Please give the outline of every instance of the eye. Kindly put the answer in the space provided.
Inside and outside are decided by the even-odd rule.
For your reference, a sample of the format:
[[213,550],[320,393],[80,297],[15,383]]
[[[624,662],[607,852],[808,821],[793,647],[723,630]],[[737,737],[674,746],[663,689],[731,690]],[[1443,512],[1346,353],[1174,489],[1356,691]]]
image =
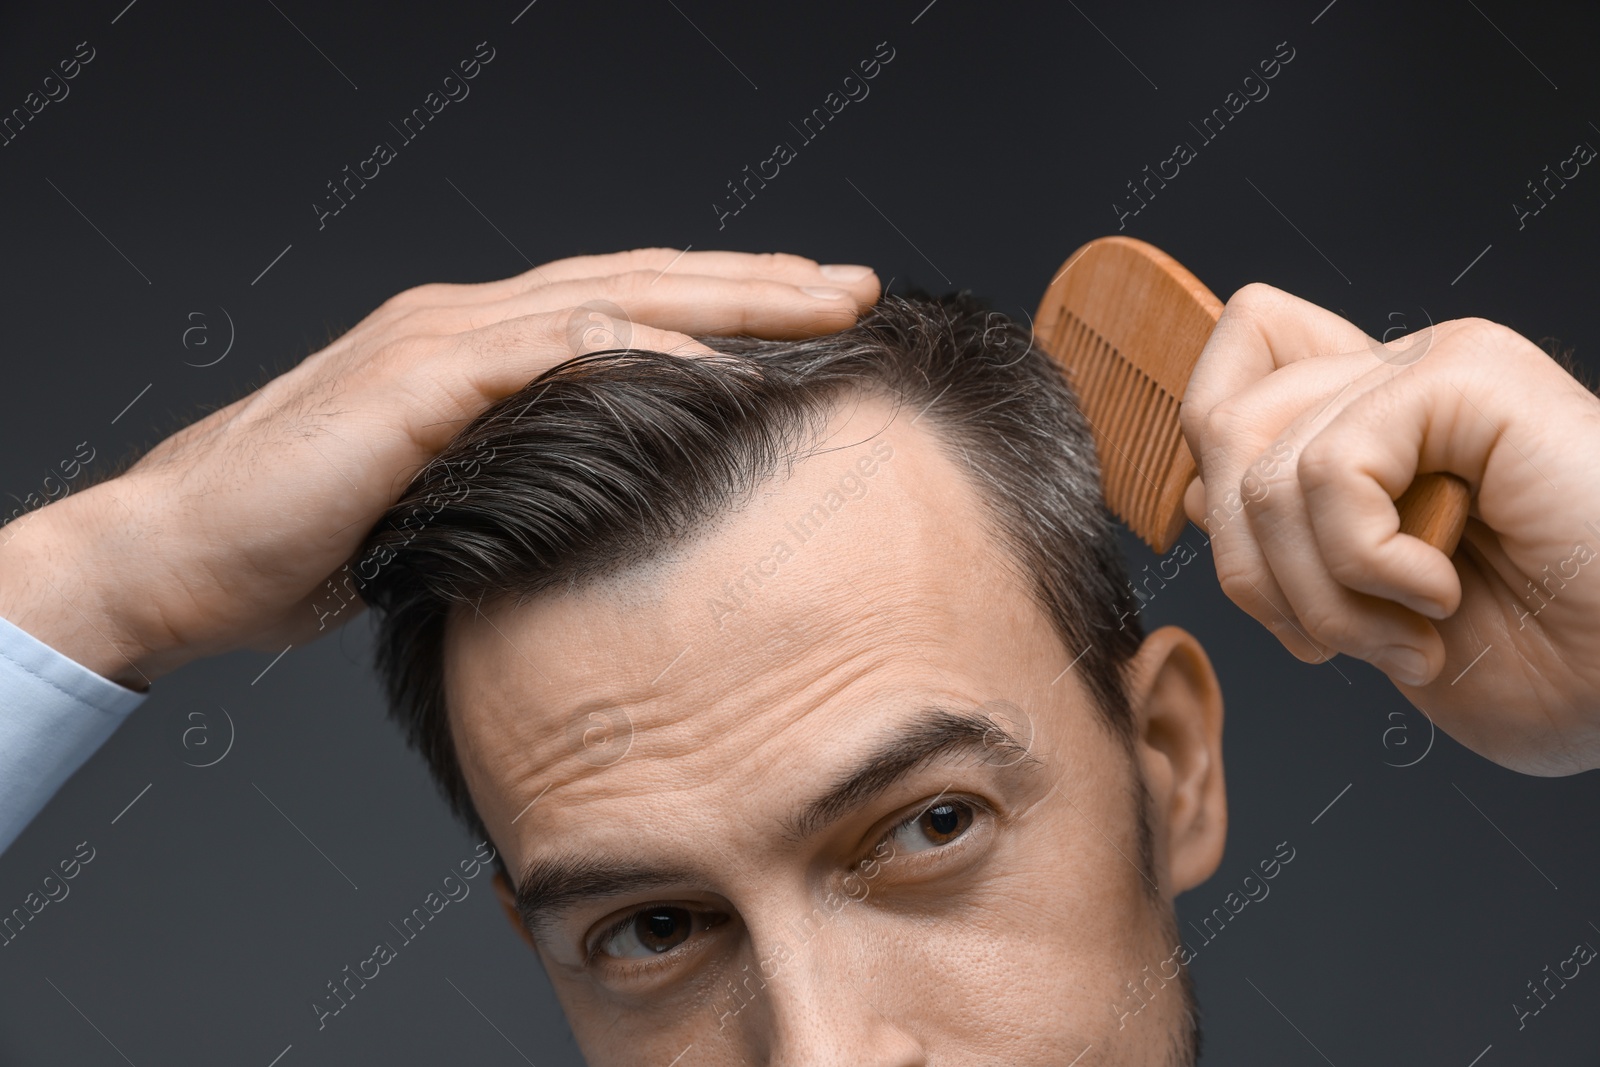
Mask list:
[[956,840],[972,826],[976,813],[973,806],[960,800],[951,799],[939,801],[902,823],[891,832],[888,839],[902,852],[917,852],[942,847]]
[[721,925],[728,917],[721,914],[674,905],[653,905],[631,913],[604,930],[593,940],[590,956],[601,955],[616,959],[646,959],[672,951],[697,934]]

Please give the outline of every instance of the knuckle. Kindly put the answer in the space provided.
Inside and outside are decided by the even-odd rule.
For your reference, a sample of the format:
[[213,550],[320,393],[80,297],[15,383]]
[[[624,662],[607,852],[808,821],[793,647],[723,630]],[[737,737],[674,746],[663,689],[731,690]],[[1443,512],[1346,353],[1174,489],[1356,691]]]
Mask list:
[[411,290],[405,290],[386,299],[377,309],[378,314],[390,315],[401,314],[416,306],[415,299],[411,294]]
[[1481,317],[1467,316],[1454,321],[1458,330],[1466,332],[1468,336],[1476,338],[1480,337],[1514,335],[1514,331],[1498,323]]
[[464,289],[469,287],[453,283],[433,282],[414,287],[411,291],[423,306],[430,306],[445,302],[457,295]]
[[1210,445],[1223,445],[1241,439],[1250,431],[1255,421],[1253,414],[1237,401],[1229,400],[1218,404],[1202,417],[1201,426],[1204,440]]
[[548,271],[564,274],[579,274],[583,266],[592,261],[594,256],[568,256],[567,257],[546,261],[524,272],[519,277],[527,278],[531,275],[535,279],[542,282],[546,280],[542,276],[541,272]]
[[1187,440],[1194,441],[1199,439],[1205,430],[1205,416],[1196,410],[1193,406],[1180,404],[1178,413],[1180,427]]
[[655,246],[629,250],[615,261],[617,269],[614,273],[618,275],[648,270],[652,272],[658,271],[674,258],[682,254],[682,250]]
[[1315,641],[1348,654],[1356,654],[1365,648],[1367,642],[1358,623],[1347,611],[1341,610],[1340,605],[1319,597],[1297,611],[1302,629]]
[[1257,618],[1277,642],[1287,651],[1303,662],[1312,662],[1318,652],[1314,647],[1314,640],[1295,623],[1272,611],[1270,618]]
[[[617,272],[604,278],[604,290],[608,296],[619,303],[642,294],[649,285],[657,276],[660,271],[643,268],[638,268]],[[625,303],[620,309],[626,313]]]
[[1373,569],[1370,563],[1351,553],[1340,552],[1333,555],[1324,554],[1324,563],[1333,579],[1345,588],[1355,588],[1360,583],[1371,578]]
[[1264,606],[1258,586],[1244,570],[1235,566],[1225,566],[1219,562],[1218,567],[1219,585],[1226,596],[1240,608],[1253,615]]
[[383,369],[404,369],[417,367],[438,352],[440,347],[440,337],[418,333],[387,338],[374,349],[368,363]]
[[1252,527],[1265,532],[1277,529],[1282,522],[1294,515],[1284,492],[1274,492],[1274,484],[1247,472],[1241,479],[1236,491],[1240,509],[1244,512]]
[[400,313],[394,324],[396,331],[417,335],[423,335],[437,333],[454,332],[452,326],[455,320],[449,310],[425,304],[413,307]]
[[817,266],[815,261],[803,256],[787,253],[768,252],[755,254],[756,264],[760,273],[781,273],[787,270],[802,269],[811,269]]
[[1282,290],[1263,282],[1251,282],[1236,290],[1227,302],[1226,307],[1237,312],[1255,312],[1269,309],[1282,304],[1285,295]]
[[698,349],[698,344],[689,336],[679,333],[651,329],[635,335],[633,348],[637,349],[658,352],[666,354],[680,354],[687,348]]
[[380,308],[392,312],[407,312],[437,304],[449,286],[444,283],[425,283],[402,291],[389,298]]
[[516,320],[509,320],[462,336],[473,351],[485,356],[496,356],[526,352],[535,344],[540,327],[534,324]]
[[1280,441],[1256,457],[1241,481],[1260,486],[1259,490],[1263,495],[1278,487],[1295,486],[1298,478],[1298,464],[1293,446],[1285,441]]
[[607,301],[596,300],[567,310],[560,315],[567,349],[574,354],[610,349],[635,347],[644,328],[637,327],[623,314],[622,309]]
[[1302,489],[1308,491],[1323,488],[1334,482],[1339,476],[1342,464],[1340,452],[1322,438],[1316,438],[1303,448],[1296,467],[1296,476]]
[[1463,343],[1459,346],[1460,354],[1474,361],[1503,360],[1512,355],[1523,355],[1540,351],[1531,342],[1506,326],[1483,318],[1469,317],[1457,321],[1457,334]]

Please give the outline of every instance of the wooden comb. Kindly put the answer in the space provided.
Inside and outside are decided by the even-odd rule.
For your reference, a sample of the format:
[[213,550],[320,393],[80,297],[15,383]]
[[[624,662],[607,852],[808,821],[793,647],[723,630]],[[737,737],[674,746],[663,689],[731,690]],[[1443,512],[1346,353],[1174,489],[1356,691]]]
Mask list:
[[[1092,429],[1101,466],[1102,489],[1109,508],[1158,554],[1168,552],[1186,521],[1183,499],[1198,470],[1180,429],[1178,412],[1190,377],[1224,307],[1220,300],[1183,266],[1151,244],[1121,235],[1090,241],[1071,256],[1043,295],[1034,323],[1035,337],[1065,370]],[[1449,556],[1454,553],[1465,525],[1470,495],[1466,482],[1449,473],[1419,474],[1396,502],[1402,532],[1416,536]]]

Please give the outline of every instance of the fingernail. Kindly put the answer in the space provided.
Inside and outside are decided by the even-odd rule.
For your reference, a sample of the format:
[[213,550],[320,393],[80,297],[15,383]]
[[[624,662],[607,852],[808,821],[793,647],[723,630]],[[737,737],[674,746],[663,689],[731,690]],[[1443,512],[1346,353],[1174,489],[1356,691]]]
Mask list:
[[1394,680],[1410,685],[1417,686],[1425,684],[1428,674],[1428,666],[1426,658],[1420,651],[1401,646],[1396,646],[1384,650],[1376,660],[1376,665]]
[[871,273],[872,268],[863,265],[849,264],[827,264],[819,266],[820,271],[824,276],[834,280],[847,283],[857,281]]
[[844,299],[848,294],[842,289],[827,287],[806,286],[801,287],[801,291],[810,296],[821,299]]
[[1415,611],[1430,619],[1441,620],[1448,618],[1450,613],[1444,605],[1429,599],[1419,599],[1410,605]]

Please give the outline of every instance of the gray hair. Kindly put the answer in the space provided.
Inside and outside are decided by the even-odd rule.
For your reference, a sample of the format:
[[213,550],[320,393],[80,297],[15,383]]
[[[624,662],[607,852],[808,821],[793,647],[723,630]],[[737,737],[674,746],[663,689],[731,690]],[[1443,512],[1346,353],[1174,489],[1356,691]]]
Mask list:
[[689,358],[647,351],[602,351],[567,360],[479,415],[414,481],[368,537],[364,561],[378,563],[361,594],[379,613],[376,661],[396,720],[424,759],[456,814],[486,837],[457,761],[445,704],[443,646],[451,609],[509,598],[516,602],[624,572],[688,541],[814,447],[830,415],[850,396],[881,396],[920,413],[955,464],[969,471],[1008,562],[1026,578],[1113,735],[1131,752],[1133,725],[1122,673],[1142,640],[1113,525],[1102,501],[1093,439],[1063,373],[1023,327],[965,295],[887,297],[849,330],[805,340],[704,338],[724,359]]

